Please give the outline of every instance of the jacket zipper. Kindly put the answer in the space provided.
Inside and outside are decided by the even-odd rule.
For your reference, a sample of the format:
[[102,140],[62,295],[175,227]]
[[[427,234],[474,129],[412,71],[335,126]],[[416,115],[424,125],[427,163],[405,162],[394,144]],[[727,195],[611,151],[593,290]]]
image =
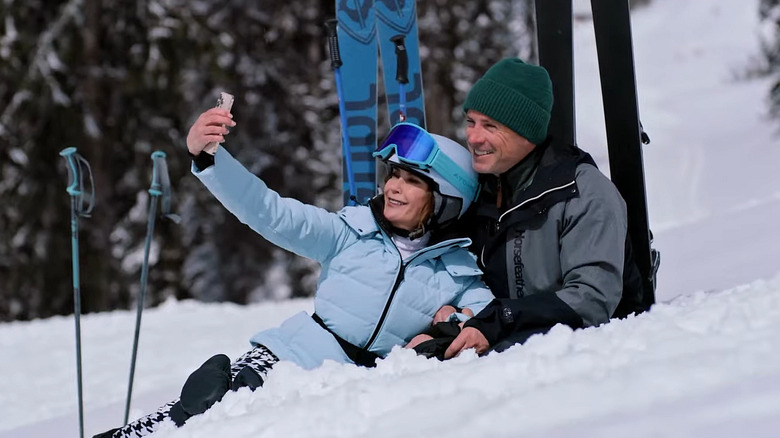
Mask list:
[[400,269],[396,277],[395,282],[386,303],[381,316],[374,331],[363,349],[368,351],[378,336],[382,328],[383,324],[393,300],[395,294],[404,278],[406,268],[411,262],[422,254],[442,245],[443,242],[436,245],[426,248],[423,251],[416,254],[405,263],[404,262],[399,251],[399,258],[401,258],[401,262]]
[[[496,223],[494,227],[494,232],[498,232],[500,228],[500,222],[505,216],[530,202],[537,200],[543,197],[552,192],[564,189],[575,184],[577,180],[573,180],[568,183],[560,186],[549,189],[534,197],[527,199],[514,207],[501,214]],[[480,255],[480,261],[484,267],[485,265],[484,256],[484,252],[485,246],[483,245]]]
[[378,336],[380,332],[396,292],[403,280],[407,264],[402,261],[401,266],[390,294],[387,300],[381,316],[373,333],[366,344],[364,350],[368,351]]

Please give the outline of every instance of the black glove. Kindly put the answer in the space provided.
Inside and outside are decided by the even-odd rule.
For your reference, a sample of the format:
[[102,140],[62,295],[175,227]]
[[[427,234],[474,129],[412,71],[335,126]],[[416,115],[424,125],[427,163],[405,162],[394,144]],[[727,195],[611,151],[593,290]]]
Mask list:
[[434,338],[423,342],[413,348],[418,354],[430,358],[435,357],[440,360],[444,360],[444,354],[451,343],[458,335],[460,331],[459,321],[447,321],[434,324],[426,333]]
[[261,376],[253,369],[249,366],[244,366],[237,374],[233,380],[231,386],[231,391],[236,391],[242,387],[249,387],[253,391],[262,386],[264,382]]
[[[177,401],[169,410],[169,416],[176,426],[180,427],[185,424],[186,420],[193,416],[183,410],[181,403],[181,401]],[[97,438],[96,436],[92,438]]]
[[585,327],[580,315],[554,293],[539,293],[516,299],[495,299],[476,315],[464,323],[464,327],[473,327],[480,331],[492,347],[515,332],[527,333],[530,329],[534,333],[548,330],[558,323],[563,323],[574,329]]
[[214,404],[222,399],[223,395],[231,388],[230,360],[225,354],[218,354],[209,359],[189,376],[182,389],[180,400],[181,406],[184,411],[191,416],[199,414],[204,412]]

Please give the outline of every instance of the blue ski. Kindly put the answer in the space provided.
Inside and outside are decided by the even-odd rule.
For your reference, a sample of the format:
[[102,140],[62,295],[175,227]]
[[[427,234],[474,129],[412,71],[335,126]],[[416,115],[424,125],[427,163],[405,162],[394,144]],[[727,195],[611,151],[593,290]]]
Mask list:
[[[412,0],[375,0],[376,16],[376,25],[384,75],[384,84],[386,92],[391,126],[401,121],[401,105],[405,103],[405,115],[406,121],[425,127],[425,121],[424,98],[421,67],[418,43],[418,31],[416,11],[416,2]],[[398,49],[398,35],[405,44],[405,56],[408,61],[408,72],[398,71],[399,62],[396,53]],[[398,80],[399,77],[407,77],[409,82],[405,84]],[[399,91],[404,88],[404,97]]]
[[[372,154],[377,148],[377,72],[378,67],[374,0],[336,0],[336,12],[338,24],[338,43],[340,48],[342,64],[340,68],[342,84],[342,96],[344,112],[342,119],[346,121],[346,125],[341,128],[346,131],[350,151],[352,176],[356,193],[356,202],[363,204],[375,194],[376,190],[375,174],[377,169]],[[347,170],[347,156],[342,159],[343,190],[345,205],[354,204],[350,199],[349,177]]]

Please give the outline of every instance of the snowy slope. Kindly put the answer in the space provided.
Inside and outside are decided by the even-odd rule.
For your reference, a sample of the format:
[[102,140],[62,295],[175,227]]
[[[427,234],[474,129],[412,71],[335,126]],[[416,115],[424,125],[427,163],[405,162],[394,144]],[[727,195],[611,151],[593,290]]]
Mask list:
[[[309,373],[281,363],[261,391],[232,393],[210,411],[178,430],[159,431],[159,437],[314,437],[479,436],[502,437],[775,437],[780,436],[780,234],[773,225],[780,212],[780,142],[776,137],[777,127],[763,117],[768,82],[736,80],[757,50],[757,0],[657,0],[634,15],[634,37],[642,120],[654,143],[646,148],[645,160],[651,221],[663,259],[658,294],[663,302],[644,315],[577,332],[559,327],[503,354],[479,358],[470,353],[445,363],[420,358],[400,349],[373,370],[330,364]],[[144,314],[131,416],[137,416],[176,396],[186,376],[210,355],[221,351],[235,358],[248,348],[247,337],[301,310],[311,310],[311,299],[246,306],[171,301]],[[0,438],[78,437],[72,317],[0,324]],[[133,312],[119,311],[82,318],[86,436],[120,425],[123,415],[134,320]],[[575,31],[579,142],[607,169],[596,62],[590,22],[579,22]]]
[[[667,300],[683,293],[731,287],[780,272],[780,232],[774,224],[780,210],[780,142],[777,135],[780,123],[766,120],[766,98],[770,85],[766,80],[743,81],[751,61],[759,54],[758,1],[698,0],[653,0],[650,6],[636,11],[632,22],[641,120],[652,141],[645,149],[644,159],[650,220],[662,258],[658,295],[659,300]],[[602,169],[608,172],[607,156],[597,59],[591,22],[581,22],[575,29],[575,66],[577,106],[578,144],[593,154]],[[588,0],[574,0],[579,8],[587,8]]]
[[[381,437],[422,436],[473,437],[475,432],[492,437],[625,437],[629,430],[632,437],[776,437],[780,425],[780,276],[772,280],[715,293],[695,293],[655,307],[649,314],[577,332],[561,327],[502,354],[478,358],[469,353],[446,363],[423,359],[405,350],[396,350],[374,370],[330,363],[309,373],[286,363],[276,366],[262,391],[231,393],[210,411],[177,430],[161,430],[157,437]],[[133,412],[139,415],[176,396],[187,374],[213,353],[221,351],[235,357],[247,347],[244,340],[252,330],[272,325],[282,315],[309,308],[309,300],[274,306],[205,305],[191,302],[169,303],[145,314]],[[72,320],[59,319],[0,325],[3,355],[0,367],[0,438],[77,436],[72,329]],[[130,348],[130,340],[134,318],[130,311],[84,317],[86,429],[89,435],[121,424]]]

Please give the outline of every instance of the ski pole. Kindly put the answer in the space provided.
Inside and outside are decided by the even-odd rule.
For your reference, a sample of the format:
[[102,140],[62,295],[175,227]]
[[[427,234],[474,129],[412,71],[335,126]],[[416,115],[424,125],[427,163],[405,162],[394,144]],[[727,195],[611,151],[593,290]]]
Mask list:
[[352,160],[345,105],[342,92],[342,82],[340,68],[342,64],[338,42],[337,29],[338,19],[331,19],[326,21],[326,30],[328,42],[331,65],[334,71],[338,99],[341,127],[343,152],[348,182],[350,205],[357,205],[357,191],[355,186],[354,177],[352,170]]
[[153,161],[152,181],[149,191],[150,199],[144,255],[141,274],[141,285],[137,299],[137,310],[133,345],[128,386],[126,405],[124,417],[124,424],[128,423],[138,345],[141,321],[147,285],[149,253],[153,236],[157,209],[157,200],[162,196],[162,214],[176,223],[180,223],[180,219],[176,214],[170,214],[171,198],[170,181],[165,159],[166,155],[163,151],[154,151],[151,156]]
[[405,88],[408,81],[408,54],[405,45],[405,36],[401,34],[391,37],[391,42],[395,43],[395,52],[397,59],[396,80],[399,84],[399,122],[404,122],[406,119],[406,93]]
[[[90,166],[84,158],[78,154],[75,147],[64,148],[59,154],[67,161],[68,176],[69,182],[66,190],[70,197],[72,257],[72,276],[74,295],[74,313],[76,349],[77,387],[78,399],[79,437],[84,438],[82,363],[80,318],[81,310],[81,303],[79,269],[78,230],[78,217],[88,217],[94,205],[94,183]],[[90,189],[86,190],[84,183],[84,174],[83,169],[87,171]]]

